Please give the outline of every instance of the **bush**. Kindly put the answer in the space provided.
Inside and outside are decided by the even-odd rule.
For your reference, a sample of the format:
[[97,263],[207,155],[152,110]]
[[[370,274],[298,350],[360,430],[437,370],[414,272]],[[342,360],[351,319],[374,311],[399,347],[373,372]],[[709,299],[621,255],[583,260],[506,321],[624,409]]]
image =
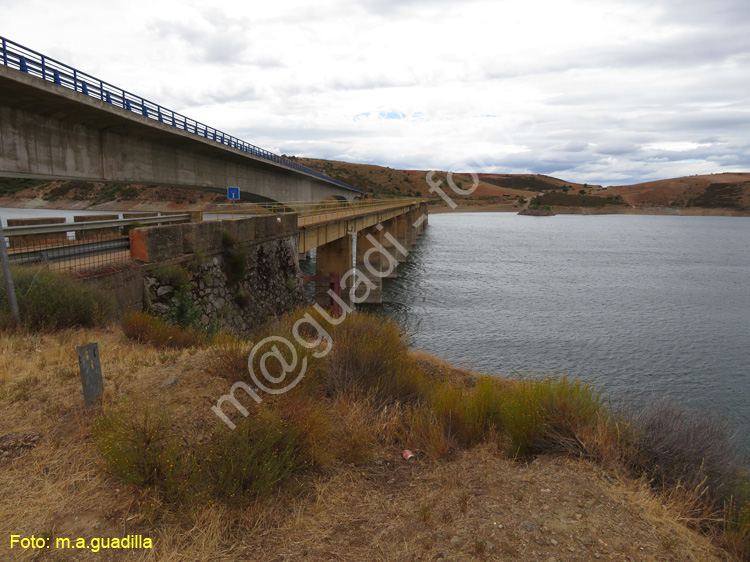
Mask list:
[[253,415],[239,421],[233,431],[224,426],[220,427],[206,446],[209,450],[202,453],[206,463],[205,483],[210,483],[212,495],[229,503],[239,503],[245,497],[270,493],[278,486],[310,465],[310,461],[303,454],[302,436],[296,428],[287,424],[278,413],[263,404]]
[[427,385],[424,374],[409,352],[405,336],[400,326],[393,320],[361,312],[349,316],[339,325],[334,328],[332,334],[334,344],[327,358],[325,381],[330,394],[350,393],[367,395],[371,394],[382,402],[407,401],[424,397]]
[[162,492],[167,499],[185,499],[192,491],[196,474],[193,455],[180,446],[176,439],[168,434],[170,423],[163,410],[151,405],[142,406],[123,401],[109,412],[96,419],[91,428],[92,437],[104,461],[106,469],[112,475],[126,482],[154,488]]
[[250,343],[245,339],[235,334],[228,334],[219,332],[212,340],[210,351],[207,355],[208,368],[209,372],[217,376],[224,377],[232,381],[245,380],[248,374],[248,359],[251,347]]
[[[261,361],[265,354],[272,350],[270,345],[259,346],[252,365],[252,371],[258,379],[273,388],[283,387],[294,381],[302,370],[302,363],[305,362],[304,375],[295,387],[296,390],[313,394],[322,394],[321,383],[323,370],[324,358],[317,358],[312,354],[317,351],[303,346],[293,335],[293,328],[296,322],[304,318],[309,313],[314,319],[317,312],[312,307],[305,309],[298,309],[286,314],[279,318],[257,328],[252,334],[253,342],[260,342],[269,337],[280,337],[286,339],[291,348],[280,342],[274,344],[289,366],[296,364],[290,371],[284,371],[278,361],[274,359],[265,362],[261,369]],[[320,334],[308,323],[304,321],[300,328],[301,336],[311,342],[317,339]],[[249,356],[244,356],[245,365],[240,376],[242,380],[253,383],[248,364]],[[277,378],[278,384],[265,379],[264,370],[272,377]],[[324,319],[316,318],[322,328],[328,330],[328,326]],[[320,348],[328,346],[327,340],[322,341]],[[253,348],[251,343],[249,350]],[[236,363],[239,364],[239,356]]]
[[231,285],[235,284],[242,280],[245,276],[247,268],[247,263],[249,252],[249,248],[243,243],[239,243],[235,235],[227,230],[222,230],[222,244],[224,247],[224,254],[226,267],[227,283]]
[[239,289],[234,296],[234,300],[237,305],[244,309],[250,304],[251,300],[251,295],[249,291],[245,289]]
[[225,255],[227,282],[230,286],[240,282],[245,276],[247,270],[249,249],[243,242],[234,246],[225,248]]
[[182,285],[177,288],[173,296],[174,301],[170,303],[164,316],[167,321],[184,329],[190,329],[197,328],[198,323],[203,313],[202,309],[196,303],[191,290],[190,285]]
[[123,317],[121,325],[124,333],[128,338],[133,339],[141,343],[148,343],[158,348],[183,348],[200,347],[209,342],[207,336],[191,327],[184,328],[143,312],[129,311]]
[[722,537],[725,548],[735,555],[737,560],[745,562],[750,561],[750,481],[745,481],[725,507],[725,518]]
[[513,454],[519,456],[542,453],[561,452],[600,457],[603,440],[618,439],[619,429],[604,397],[587,383],[569,380],[565,377],[549,376],[539,380],[521,379],[509,388],[502,414],[502,423],[513,441]]
[[[12,271],[22,327],[31,330],[53,330],[74,327],[92,327],[103,323],[109,316],[113,308],[110,298],[102,292],[86,287],[72,279],[69,275],[53,271],[44,267],[24,267],[12,266]],[[0,327],[10,327],[13,323],[4,283],[0,289]]]
[[439,425],[443,427],[448,436],[462,446],[469,447],[483,441],[490,430],[498,430],[502,424],[502,419],[501,415],[505,399],[503,390],[500,381],[487,377],[481,377],[476,382],[474,388],[466,388],[455,382],[447,381],[438,386],[430,395],[430,404]]
[[153,273],[154,277],[162,284],[167,284],[177,287],[189,286],[190,282],[190,275],[188,271],[178,266],[172,265],[164,265],[156,268]]
[[721,505],[730,501],[742,482],[740,463],[727,421],[707,413],[687,410],[666,402],[658,402],[647,407],[633,417],[634,428],[636,432],[635,451],[630,460],[630,466],[637,474],[645,474],[656,488],[665,489],[684,487],[698,490],[706,502]]
[[447,436],[442,422],[428,404],[421,404],[411,408],[407,413],[405,422],[408,427],[408,433],[405,437],[405,441],[418,450],[426,451],[433,457],[439,459],[450,457],[456,446]]

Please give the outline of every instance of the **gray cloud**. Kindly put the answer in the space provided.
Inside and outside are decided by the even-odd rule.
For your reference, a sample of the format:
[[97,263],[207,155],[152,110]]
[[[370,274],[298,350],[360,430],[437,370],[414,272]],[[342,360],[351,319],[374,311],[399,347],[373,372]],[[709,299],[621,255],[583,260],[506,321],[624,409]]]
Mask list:
[[170,20],[156,20],[150,26],[158,35],[168,38],[173,37],[186,44],[199,61],[215,64],[240,63],[244,65],[265,68],[281,67],[284,63],[278,58],[268,53],[258,52],[252,49],[248,39],[253,27],[252,22],[245,18],[233,17],[218,11],[204,11],[199,22],[189,22]]

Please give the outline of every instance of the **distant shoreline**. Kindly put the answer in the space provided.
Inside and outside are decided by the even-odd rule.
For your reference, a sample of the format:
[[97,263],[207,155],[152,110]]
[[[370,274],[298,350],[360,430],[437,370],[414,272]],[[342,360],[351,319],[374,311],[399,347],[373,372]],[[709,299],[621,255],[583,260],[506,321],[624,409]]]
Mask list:
[[[206,204],[194,203],[174,203],[166,201],[111,201],[95,204],[90,200],[77,200],[63,199],[51,201],[40,198],[22,199],[15,197],[0,197],[0,207],[26,209],[72,210],[99,211],[140,211],[144,212],[161,210],[180,211],[198,211]],[[664,206],[634,207],[623,205],[607,205],[599,207],[566,207],[556,206],[552,208],[555,214],[602,215],[656,215],[679,216],[717,216],[750,217],[750,211],[744,211],[728,208],[702,208],[694,207],[682,209]],[[454,210],[445,204],[427,206],[429,214],[491,212],[496,213],[518,213],[523,208],[509,202],[508,204],[470,205],[458,205]]]
[[[637,207],[608,205],[600,207],[551,207],[555,214],[598,215],[653,215],[676,216],[717,216],[740,217],[750,217],[750,211],[741,211],[736,209],[724,208],[711,209],[707,208],[694,208],[680,209],[672,207]],[[459,206],[453,209],[445,205],[428,205],[428,214],[459,213],[492,212],[517,213],[522,209],[513,205],[481,205]]]

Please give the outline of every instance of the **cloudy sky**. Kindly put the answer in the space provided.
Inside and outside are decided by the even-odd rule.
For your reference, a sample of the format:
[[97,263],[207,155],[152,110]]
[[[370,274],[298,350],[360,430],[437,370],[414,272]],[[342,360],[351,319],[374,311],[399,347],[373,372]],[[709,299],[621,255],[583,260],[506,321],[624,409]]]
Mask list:
[[571,181],[613,185],[692,174],[750,170],[750,0],[492,0],[488,1],[404,0],[226,1],[222,3],[130,0],[126,3],[70,0],[0,0],[0,34],[134,93],[277,153],[378,164],[399,168],[550,174]]

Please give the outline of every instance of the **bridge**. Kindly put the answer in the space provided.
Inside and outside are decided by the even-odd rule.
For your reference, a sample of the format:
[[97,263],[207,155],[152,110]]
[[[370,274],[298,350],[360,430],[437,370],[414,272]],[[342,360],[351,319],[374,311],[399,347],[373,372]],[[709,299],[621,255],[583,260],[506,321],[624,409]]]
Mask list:
[[[134,281],[132,268],[144,263],[146,270],[164,263],[181,262],[221,251],[223,230],[233,231],[244,244],[252,246],[268,236],[288,239],[295,257],[306,259],[312,250],[316,251],[316,277],[344,277],[345,288],[354,286],[347,273],[355,271],[360,286],[367,285],[366,296],[356,295],[360,303],[380,303],[383,279],[396,277],[398,264],[404,262],[427,224],[427,204],[421,199],[387,199],[350,202],[337,201],[231,205],[221,204],[208,205],[196,212],[150,213],[124,213],[125,219],[116,219],[117,215],[80,216],[73,222],[66,222],[63,217],[9,220],[3,234],[10,241],[9,258],[12,264],[45,265],[51,268],[70,271],[80,278],[95,283],[98,277],[119,279],[106,287],[114,293],[126,295],[126,300],[118,303],[121,310],[139,305],[140,281]],[[318,295],[321,302],[327,300],[327,284],[319,282]],[[135,288],[128,292],[122,288],[133,283]],[[125,278],[118,269],[127,271]]]
[[[339,278],[355,271],[358,287],[367,286],[366,295],[358,302],[380,303],[383,278],[396,277],[396,266],[404,260],[427,223],[427,206],[423,200],[359,200],[364,192],[342,182],[184,116],[4,38],[0,39],[0,176],[47,179],[142,183],[224,192],[228,186],[239,187],[246,199],[261,199],[265,204],[209,208],[179,218],[191,223],[143,228],[129,228],[169,222],[158,218],[129,226],[113,220],[72,225],[17,226],[6,228],[5,235],[18,242],[11,252],[12,260],[42,260],[51,266],[79,270],[90,264],[90,255],[99,269],[110,266],[110,253],[125,262],[145,264],[143,268],[115,272],[110,275],[111,293],[130,295],[119,309],[140,305],[142,279],[158,264],[187,261],[208,252],[218,257],[222,251],[222,232],[235,230],[243,244],[256,247],[274,240],[287,240],[279,252],[305,257],[315,248],[317,278]],[[328,288],[321,284],[315,293],[323,300]],[[313,203],[293,203],[302,199]]]
[[361,190],[192,119],[4,38],[0,39],[0,176],[57,180],[78,180],[150,184],[222,192],[229,186],[239,187],[245,199],[264,201],[318,201],[330,198],[352,200],[363,195]]

